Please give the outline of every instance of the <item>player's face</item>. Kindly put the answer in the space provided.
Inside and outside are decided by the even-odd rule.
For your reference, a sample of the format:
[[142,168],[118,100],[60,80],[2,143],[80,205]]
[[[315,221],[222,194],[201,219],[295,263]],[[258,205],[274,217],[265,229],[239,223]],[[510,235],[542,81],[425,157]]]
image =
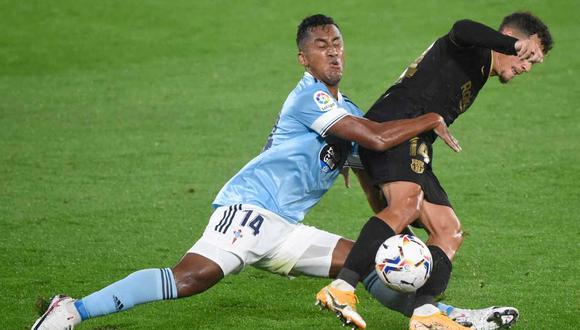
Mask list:
[[300,63],[316,78],[322,81],[328,86],[337,86],[342,78],[344,61],[343,42],[341,34],[337,27],[333,25],[325,25],[316,27],[310,30],[301,50],[298,55]]
[[[521,60],[518,56],[504,55],[506,54],[496,53],[497,54],[494,65],[494,70],[497,74],[501,83],[507,83],[514,78],[514,77],[531,71],[532,67],[534,63],[528,60]],[[528,38],[530,37],[520,33],[509,34],[518,39]]]
[[534,64],[527,60],[522,60],[517,56],[511,56],[502,54],[498,54],[497,60],[498,64],[496,70],[500,80],[502,83],[506,83],[513,79],[514,77],[530,71],[533,65]]

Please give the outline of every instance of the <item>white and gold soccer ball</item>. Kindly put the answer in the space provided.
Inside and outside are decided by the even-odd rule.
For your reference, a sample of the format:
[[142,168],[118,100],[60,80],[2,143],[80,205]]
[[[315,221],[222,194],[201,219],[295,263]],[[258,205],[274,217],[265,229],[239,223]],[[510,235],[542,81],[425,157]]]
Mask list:
[[379,277],[385,285],[397,291],[404,292],[413,292],[425,284],[431,273],[432,267],[432,257],[428,248],[418,237],[409,235],[396,235],[386,240],[378,249],[375,260],[376,264],[375,267]]

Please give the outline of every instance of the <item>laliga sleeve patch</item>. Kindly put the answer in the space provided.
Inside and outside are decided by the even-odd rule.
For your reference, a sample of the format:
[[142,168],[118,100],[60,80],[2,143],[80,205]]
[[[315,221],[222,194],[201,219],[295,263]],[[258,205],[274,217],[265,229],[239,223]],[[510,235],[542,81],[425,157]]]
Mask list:
[[314,93],[313,98],[316,104],[319,108],[320,110],[324,112],[337,108],[337,105],[333,98],[325,92],[323,91],[318,91]]

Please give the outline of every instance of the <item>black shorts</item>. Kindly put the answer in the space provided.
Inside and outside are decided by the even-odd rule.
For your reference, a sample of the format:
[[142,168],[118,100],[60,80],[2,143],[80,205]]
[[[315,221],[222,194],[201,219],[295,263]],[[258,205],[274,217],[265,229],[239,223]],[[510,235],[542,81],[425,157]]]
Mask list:
[[414,138],[388,150],[383,152],[373,151],[359,146],[359,152],[362,163],[375,185],[379,185],[390,182],[405,181],[417,183],[421,186],[424,194],[424,199],[431,203],[441,205],[452,207],[447,195],[432,170],[433,152],[432,145],[434,138],[432,133],[428,133]]

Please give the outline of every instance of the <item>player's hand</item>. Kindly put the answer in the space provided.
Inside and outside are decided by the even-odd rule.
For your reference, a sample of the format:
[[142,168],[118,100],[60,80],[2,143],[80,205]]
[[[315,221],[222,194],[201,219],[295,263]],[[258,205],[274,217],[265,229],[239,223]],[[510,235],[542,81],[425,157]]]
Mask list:
[[458,140],[450,133],[448,127],[444,121],[442,117],[439,124],[434,130],[434,131],[448,146],[456,152],[460,152],[462,149],[459,144]]
[[342,173],[344,180],[346,189],[351,187],[350,182],[350,168],[348,167],[343,167],[340,172],[341,175]]
[[515,48],[518,53],[517,56],[522,60],[527,60],[533,63],[542,63],[544,55],[540,45],[541,43],[539,37],[535,34],[526,39],[522,39],[518,40],[515,44]]

